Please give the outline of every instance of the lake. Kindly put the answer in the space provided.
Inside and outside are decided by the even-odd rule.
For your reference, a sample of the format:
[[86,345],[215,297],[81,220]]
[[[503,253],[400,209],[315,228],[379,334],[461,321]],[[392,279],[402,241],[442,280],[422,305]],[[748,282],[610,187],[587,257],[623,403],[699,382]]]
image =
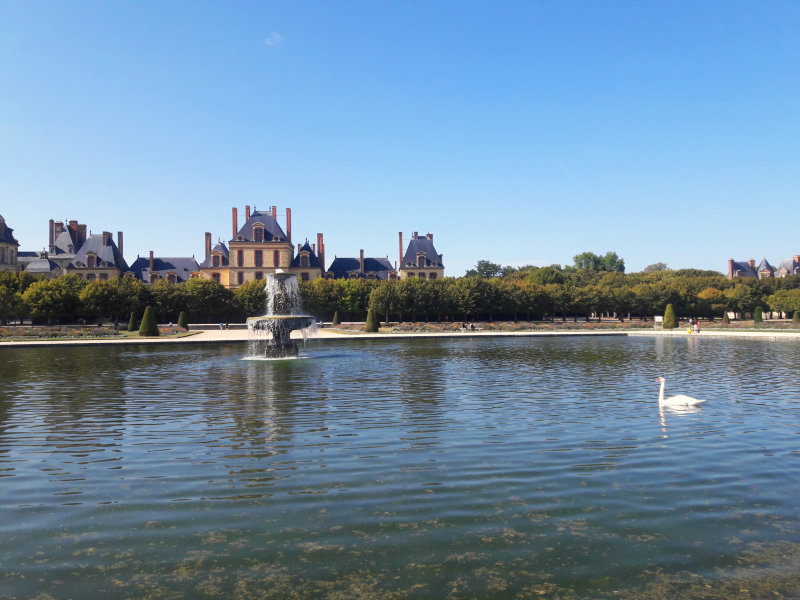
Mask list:
[[[800,343],[713,339],[694,338],[558,337],[312,341],[301,353],[305,358],[283,361],[245,360],[247,344],[0,349],[0,598],[548,598],[775,598],[800,596],[800,518],[797,492],[800,479]],[[658,375],[667,377],[667,395],[683,393],[708,400],[694,411],[658,410]]]

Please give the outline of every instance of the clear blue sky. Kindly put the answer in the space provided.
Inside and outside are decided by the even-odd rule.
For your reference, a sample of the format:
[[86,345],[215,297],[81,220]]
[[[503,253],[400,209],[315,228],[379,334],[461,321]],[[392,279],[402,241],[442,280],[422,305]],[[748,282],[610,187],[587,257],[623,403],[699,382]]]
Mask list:
[[26,251],[47,245],[47,220],[77,219],[94,231],[125,231],[125,255],[202,256],[204,231],[226,240],[231,237],[231,206],[244,206],[292,208],[294,242],[324,232],[328,256],[397,256],[397,232],[433,233],[448,275],[460,276],[481,258],[505,264],[571,264],[575,253],[617,251],[631,273],[653,263],[726,271],[728,258],[777,261],[800,252],[796,209],[800,195],[800,2],[625,2],[323,1],[249,2],[113,1],[36,2],[0,0],[0,211]]

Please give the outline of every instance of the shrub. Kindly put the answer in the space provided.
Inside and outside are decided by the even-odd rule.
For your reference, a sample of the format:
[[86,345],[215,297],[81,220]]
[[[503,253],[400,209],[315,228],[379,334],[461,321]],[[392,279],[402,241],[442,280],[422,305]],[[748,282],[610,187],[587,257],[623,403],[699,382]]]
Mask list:
[[139,336],[159,336],[159,332],[156,321],[155,313],[152,307],[148,306],[145,310],[139,331]]
[[380,322],[376,315],[374,310],[371,307],[368,311],[366,321],[362,331],[374,333],[379,331]]
[[131,312],[129,321],[127,331],[132,332],[136,331],[138,327],[138,321],[137,321],[135,312]]
[[723,324],[730,324],[730,319],[728,315],[728,310],[724,311],[722,321]]
[[333,317],[331,325],[334,326],[339,324],[340,323],[339,318],[338,311],[335,311]]
[[762,322],[762,308],[761,306],[757,306],[755,310],[754,317],[754,322],[758,323]]
[[800,312],[796,311],[795,310],[793,314],[792,321],[794,323],[800,323]]
[[177,325],[178,327],[189,330],[188,329],[188,324],[187,326],[186,316],[184,311],[181,311],[178,318]]
[[672,304],[667,304],[664,315],[663,328],[666,329],[672,329],[677,328],[678,325],[676,316]]

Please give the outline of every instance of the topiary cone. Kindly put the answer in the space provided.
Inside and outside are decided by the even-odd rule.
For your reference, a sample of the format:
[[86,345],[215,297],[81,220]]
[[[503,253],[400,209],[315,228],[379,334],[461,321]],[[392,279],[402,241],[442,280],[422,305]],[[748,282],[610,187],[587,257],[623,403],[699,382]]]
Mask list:
[[154,311],[149,305],[145,310],[139,330],[139,336],[149,336],[147,337],[159,336],[158,328]]
[[677,319],[672,304],[667,304],[664,315],[663,328],[666,329],[673,329],[678,326]]

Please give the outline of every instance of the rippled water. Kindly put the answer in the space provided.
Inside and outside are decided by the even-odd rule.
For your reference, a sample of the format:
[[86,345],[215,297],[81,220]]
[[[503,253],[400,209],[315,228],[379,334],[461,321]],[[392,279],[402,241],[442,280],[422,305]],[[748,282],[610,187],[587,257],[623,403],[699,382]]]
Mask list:
[[[515,338],[316,342],[305,349],[306,361],[242,361],[247,345],[0,349],[0,597],[107,598],[516,598],[796,597],[800,592],[800,538],[797,493],[800,471],[798,366],[800,343],[688,339],[626,338]],[[709,400],[694,412],[659,412],[657,375],[667,376],[667,394],[685,393]]]

